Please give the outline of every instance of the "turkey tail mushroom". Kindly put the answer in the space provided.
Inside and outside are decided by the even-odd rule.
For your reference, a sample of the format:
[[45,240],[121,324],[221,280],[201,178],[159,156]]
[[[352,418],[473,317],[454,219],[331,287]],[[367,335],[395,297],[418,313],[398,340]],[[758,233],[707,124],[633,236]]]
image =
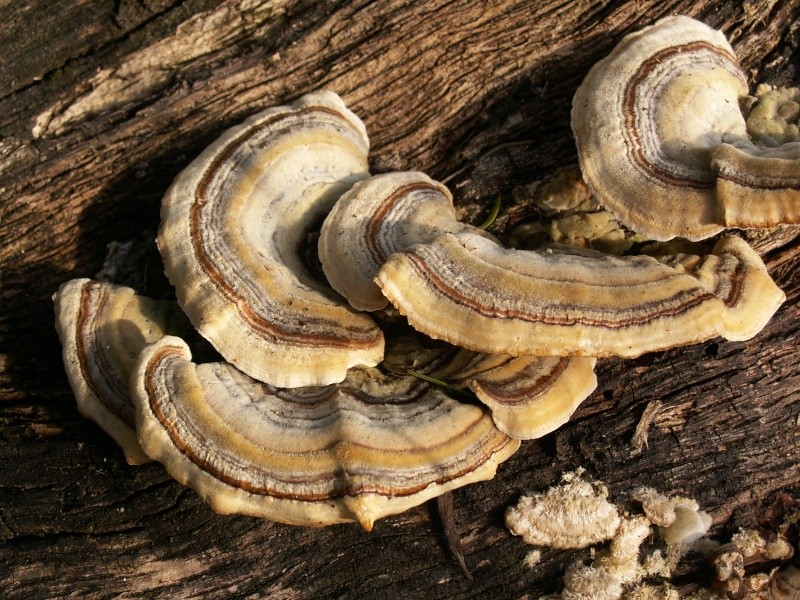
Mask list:
[[145,346],[158,340],[168,334],[181,334],[189,329],[189,324],[173,302],[161,302],[138,296],[131,288],[85,279],[75,279],[64,283],[53,297],[56,317],[56,327],[62,344],[64,365],[81,414],[95,422],[119,444],[129,464],[140,464],[150,461],[139,446],[136,436],[134,409],[129,390],[129,376],[139,353]]
[[498,464],[510,457],[520,444],[499,431],[483,409],[453,400],[413,377],[391,377],[366,367],[352,369],[343,383],[328,386],[283,389],[256,382],[227,363],[193,364],[187,347],[180,339],[168,337],[142,351],[132,378],[140,443],[149,456],[163,463],[174,478],[196,490],[218,512],[248,514],[286,523],[313,526],[356,521],[369,531],[376,519],[403,511],[462,485],[493,478]]
[[756,147],[749,137],[739,101],[747,95],[747,79],[724,35],[700,22],[684,16],[669,17],[624,38],[608,56],[593,66],[574,96],[571,121],[583,177],[599,201],[627,226],[658,241],[680,236],[695,240],[707,238],[727,227],[763,227],[800,221],[800,143],[767,149]]
[[516,355],[563,355],[636,357],[644,353],[703,341],[719,335],[732,339],[742,339],[764,325],[786,296],[771,281],[758,256],[751,250],[747,258],[751,265],[735,272],[736,296],[759,288],[761,301],[741,303],[747,308],[734,319],[722,299],[683,269],[674,269],[648,256],[615,257],[583,250],[550,247],[541,251],[507,250],[480,236],[465,232],[444,235],[431,244],[421,244],[389,258],[377,277],[384,293],[415,328],[429,336],[478,352]]
[[377,364],[383,355],[383,335],[372,320],[347,308],[328,286],[314,278],[297,251],[311,227],[317,224],[346,189],[368,175],[368,138],[363,124],[334,93],[324,91],[305,95],[292,105],[267,109],[224,133],[176,178],[163,200],[158,243],[168,276],[176,289],[179,303],[195,326],[228,361],[255,378],[279,386],[322,385],[342,380],[351,366]]

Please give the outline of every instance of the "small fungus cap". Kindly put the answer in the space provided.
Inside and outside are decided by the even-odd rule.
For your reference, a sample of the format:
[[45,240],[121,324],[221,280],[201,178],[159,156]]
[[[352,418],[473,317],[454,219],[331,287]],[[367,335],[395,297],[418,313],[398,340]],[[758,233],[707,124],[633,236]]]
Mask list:
[[129,464],[140,464],[150,461],[140,447],[136,438],[134,409],[129,390],[129,377],[139,353],[145,346],[158,340],[168,333],[176,334],[184,331],[190,326],[174,303],[157,301],[139,296],[131,288],[85,279],[73,279],[63,284],[53,298],[56,317],[56,326],[62,345],[64,366],[81,414],[95,422],[119,444]]
[[322,384],[343,380],[349,367],[360,364],[375,365],[382,359],[383,335],[370,318],[349,309],[327,285],[315,279],[298,254],[310,230],[319,223],[341,194],[354,183],[368,175],[368,140],[363,124],[334,93],[325,91],[308,94],[290,105],[271,108],[247,119],[244,123],[225,132],[178,176],[163,200],[158,245],[179,302],[197,329],[228,361],[259,380],[282,386]]
[[545,492],[521,497],[517,504],[506,511],[506,524],[512,533],[522,537],[526,543],[536,545],[562,549],[583,548],[611,539],[617,531],[621,522],[617,507],[607,500],[608,492],[604,485],[598,482],[593,483],[576,478],[550,488]]
[[389,303],[373,280],[382,265],[390,255],[416,244],[430,242],[446,232],[454,233],[469,227],[456,219],[450,192],[445,186],[418,172],[395,172],[374,176],[358,183],[341,197],[323,224],[319,244],[319,255],[326,277],[333,288],[347,298],[355,309],[373,311],[383,308]]
[[507,435],[522,440],[539,438],[555,430],[567,422],[578,406],[596,388],[597,380],[594,371],[596,359],[592,357],[554,357],[494,355],[478,353],[444,344],[432,344],[430,339],[423,343],[417,337],[395,339],[389,343],[383,365],[391,372],[405,373],[411,370],[444,382],[458,389],[468,388],[490,409],[496,426]]
[[142,447],[151,458],[161,461],[176,480],[195,489],[218,512],[247,514],[286,523],[313,526],[356,521],[369,530],[376,519],[402,511],[455,488],[493,477],[497,466],[516,450],[520,443],[499,432],[484,409],[453,400],[414,377],[388,377],[371,368],[354,368],[342,384],[288,389],[258,383],[226,363],[193,364],[187,346],[180,339],[168,337],[142,351],[131,381],[137,409],[137,429]]

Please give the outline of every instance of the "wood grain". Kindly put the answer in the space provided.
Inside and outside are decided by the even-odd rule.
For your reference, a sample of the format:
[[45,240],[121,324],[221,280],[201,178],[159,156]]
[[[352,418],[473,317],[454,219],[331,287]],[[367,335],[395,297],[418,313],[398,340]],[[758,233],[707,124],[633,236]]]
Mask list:
[[[372,138],[372,170],[419,169],[449,181],[462,214],[478,222],[499,192],[510,211],[512,188],[576,160],[568,119],[571,97],[586,71],[625,34],[668,14],[689,14],[727,32],[752,82],[800,84],[800,4],[797,0],[699,1],[493,0],[368,1],[254,0],[137,0],[0,3],[0,257],[0,587],[8,598],[196,597],[334,598],[338,597],[531,598],[553,590],[574,553],[547,552],[535,570],[521,563],[528,548],[505,530],[501,515],[523,490],[552,485],[564,470],[581,464],[621,496],[637,484],[694,496],[714,516],[716,535],[754,521],[763,503],[800,478],[800,362],[797,355],[800,314],[800,240],[793,231],[767,253],[768,266],[789,300],[756,339],[743,343],[716,341],[626,361],[605,359],[599,366],[600,388],[586,401],[569,425],[537,442],[526,443],[492,481],[456,492],[454,511],[473,581],[466,580],[448,556],[445,540],[429,506],[378,522],[371,534],[349,525],[317,530],[284,526],[249,518],[216,516],[191,492],[172,482],[159,466],[128,467],[113,442],[78,414],[62,368],[50,296],[66,278],[92,275],[101,267],[108,242],[151,237],[158,223],[159,200],[176,173],[226,128],[252,113],[322,86],[335,90],[364,120]],[[140,268],[142,292],[165,298],[170,294],[151,245]],[[630,439],[647,404],[656,399],[664,403],[649,429],[649,448],[634,454]]]

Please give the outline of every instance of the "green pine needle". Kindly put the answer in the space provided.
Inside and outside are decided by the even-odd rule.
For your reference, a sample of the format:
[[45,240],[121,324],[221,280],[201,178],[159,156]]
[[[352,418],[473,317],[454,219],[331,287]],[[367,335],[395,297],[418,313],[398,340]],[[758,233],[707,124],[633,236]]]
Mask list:
[[501,196],[502,195],[498,194],[493,205],[491,210],[485,221],[478,226],[479,229],[484,230],[488,229],[492,225],[493,225],[497,218],[501,207]]

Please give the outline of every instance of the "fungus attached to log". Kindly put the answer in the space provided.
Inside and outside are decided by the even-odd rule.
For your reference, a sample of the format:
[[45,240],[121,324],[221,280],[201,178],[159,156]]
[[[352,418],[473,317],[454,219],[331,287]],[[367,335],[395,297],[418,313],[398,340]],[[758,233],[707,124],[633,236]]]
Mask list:
[[343,380],[350,366],[378,364],[383,354],[383,336],[371,319],[347,308],[328,286],[314,278],[297,253],[302,241],[346,189],[367,175],[368,140],[363,124],[333,92],[317,92],[304,96],[291,105],[272,108],[250,117],[241,125],[228,130],[180,174],[164,197],[158,242],[168,276],[175,287],[179,302],[197,329],[231,363],[257,379],[281,386],[320,385]]
[[445,233],[454,233],[470,227],[456,220],[450,192],[445,186],[418,172],[401,172],[377,175],[360,182],[342,196],[323,223],[319,244],[320,259],[327,278],[333,288],[346,297],[352,306],[360,310],[379,310],[389,303],[373,280],[389,255],[420,243],[428,243]]
[[582,479],[582,469],[565,475],[565,480],[560,485],[549,488],[546,492],[522,497],[515,506],[509,508],[506,513],[506,524],[513,534],[521,536],[526,543],[536,545],[562,549],[583,548],[609,540],[614,536],[620,526],[621,521],[617,507],[608,501],[608,490],[601,482],[592,483]]
[[747,319],[755,325],[738,327],[745,316],[740,313],[731,324],[725,302],[682,269],[672,268],[648,256],[615,257],[577,249],[551,248],[540,251],[507,250],[482,237],[464,231],[456,235],[446,234],[432,243],[419,245],[390,257],[377,276],[383,292],[415,328],[429,336],[478,352],[518,355],[569,355],[634,357],[646,352],[703,341],[718,335],[739,340],[764,325],[784,299],[784,294],[772,283],[754,252],[748,259],[754,266],[736,270],[734,295],[751,288],[763,287],[760,302],[747,302]]
[[283,389],[256,382],[226,363],[192,364],[187,346],[179,339],[168,337],[142,351],[132,379],[140,443],[149,456],[163,463],[173,477],[196,490],[219,513],[242,513],[287,523],[314,526],[357,520],[368,531],[376,519],[402,511],[448,491],[473,482],[492,478],[499,463],[510,457],[520,444],[497,430],[488,414],[478,407],[456,401],[414,377],[388,377],[366,367],[352,369],[343,383],[329,386]]
[[551,357],[494,355],[478,353],[444,344],[432,345],[428,339],[424,346],[416,336],[393,340],[388,344],[384,365],[390,372],[404,373],[412,370],[432,378],[446,382],[457,389],[469,388],[492,412],[492,418],[499,429],[511,437],[524,440],[539,438],[555,430],[567,422],[577,407],[596,388],[597,380],[594,371],[596,359],[592,357]]
[[624,38],[609,56],[597,63],[584,79],[573,100],[572,125],[584,178],[598,200],[625,224],[657,241],[679,236],[694,239],[708,238],[726,227],[760,227],[800,221],[800,144],[795,143],[776,148],[759,148],[750,140],[739,103],[747,94],[747,80],[724,34],[688,17],[669,17]]
[[145,346],[162,338],[168,333],[181,335],[190,325],[174,303],[157,301],[139,296],[130,288],[86,279],[74,279],[63,284],[53,298],[55,306],[56,326],[62,345],[65,368],[81,414],[95,422],[119,444],[129,464],[141,464],[149,460],[140,447],[136,438],[134,409],[129,390],[129,376],[139,353]]

